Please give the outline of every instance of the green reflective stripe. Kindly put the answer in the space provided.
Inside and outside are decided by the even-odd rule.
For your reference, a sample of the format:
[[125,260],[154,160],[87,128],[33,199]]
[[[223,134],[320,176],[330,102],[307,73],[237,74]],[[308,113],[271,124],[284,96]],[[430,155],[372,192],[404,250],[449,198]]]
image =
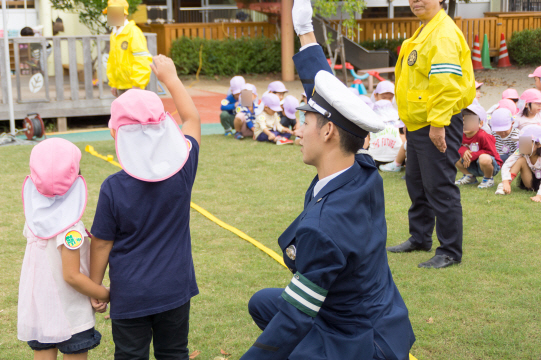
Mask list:
[[322,297],[322,300],[315,298],[304,291],[300,288],[296,286],[292,281],[287,287],[288,288],[308,302],[318,307],[321,307],[325,298],[326,297]]
[[305,286],[307,287],[318,294],[323,296],[326,297],[328,293],[328,291],[320,287],[309,280],[297,271],[294,276],[295,280],[296,279]]
[[454,74],[458,76],[463,76],[461,72],[459,72],[451,70],[440,70],[436,71],[431,71],[429,74],[429,78],[431,75],[438,74]]
[[460,68],[461,70],[461,66],[456,64],[444,63],[440,63],[442,64],[432,64],[431,68],[434,69],[434,68],[443,67],[451,67]]
[[317,311],[312,309],[313,305],[309,307],[310,306],[307,306],[305,302],[301,302],[299,299],[298,294],[297,297],[294,293],[293,294],[289,288],[286,288],[282,294],[283,295],[281,295],[284,300],[289,303],[302,312],[311,317],[316,317],[319,310],[319,308]]

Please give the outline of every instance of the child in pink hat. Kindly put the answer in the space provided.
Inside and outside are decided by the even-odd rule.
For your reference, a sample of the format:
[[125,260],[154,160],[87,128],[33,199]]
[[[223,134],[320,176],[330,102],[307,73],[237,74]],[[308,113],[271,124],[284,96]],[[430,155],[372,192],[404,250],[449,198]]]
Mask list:
[[534,89],[525,90],[519,99],[524,103],[524,107],[517,118],[517,123],[519,130],[523,129],[525,126],[534,124],[535,125],[541,125],[541,91]]
[[530,78],[534,78],[536,88],[541,91],[541,66],[539,67],[537,67],[532,74],[528,74]]
[[92,229],[93,237],[91,279],[101,285],[108,264],[111,289],[111,309],[110,314],[116,359],[149,358],[150,343],[153,339],[155,358],[187,359],[190,299],[198,293],[191,249],[190,220],[190,205],[191,193],[197,171],[201,134],[200,118],[193,102],[177,75],[175,65],[171,59],[162,55],[154,57],[151,67],[158,79],[170,92],[182,122],[182,132],[170,114],[166,113],[159,97],[150,91],[131,89],[112,102],[109,126],[115,141],[117,157],[124,169],[106,178],[101,187]]
[[[89,263],[90,247],[89,236],[81,219],[86,207],[87,191],[85,180],[80,174],[79,167],[81,152],[73,143],[60,138],[51,138],[43,141],[33,148],[30,157],[30,175],[26,177],[23,185],[22,196],[25,218],[23,235],[28,239],[22,267],[19,289],[18,312],[18,340],[26,341],[35,353],[35,359],[56,359],[58,351],[66,355],[81,354],[77,359],[86,359],[87,352],[100,344],[101,334],[94,329],[95,323],[94,311],[90,302],[91,297],[105,303],[109,301],[109,290],[93,282],[89,277]],[[101,312],[105,311],[105,305],[96,309]]]
[[[515,151],[517,147],[518,138],[519,134],[519,130],[513,126],[514,121],[512,112],[508,108],[502,107],[492,113],[491,123],[492,135],[496,141],[496,149],[501,159],[504,163]],[[502,100],[504,101],[509,99]]]
[[274,81],[269,84],[268,87],[267,91],[270,93],[277,95],[280,101],[284,100],[285,94],[288,91],[284,84],[280,81]]
[[232,131],[240,94],[246,83],[244,78],[241,76],[234,76],[230,81],[230,86],[227,97],[221,101],[221,108],[220,121],[223,127],[225,132],[224,136],[231,136],[233,135]]
[[261,104],[264,108],[263,112],[256,117],[256,122],[254,128],[254,139],[261,142],[273,142],[278,145],[293,144],[293,140],[288,140],[293,133],[289,128],[286,128],[280,124],[280,119],[278,112],[282,111],[282,108],[280,104],[280,100],[276,94],[272,93],[267,93],[262,98]]

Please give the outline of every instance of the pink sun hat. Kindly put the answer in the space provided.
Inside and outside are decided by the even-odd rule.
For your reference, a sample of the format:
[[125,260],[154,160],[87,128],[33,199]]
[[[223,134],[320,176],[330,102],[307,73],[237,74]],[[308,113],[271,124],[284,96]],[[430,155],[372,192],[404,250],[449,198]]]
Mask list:
[[115,141],[117,157],[125,172],[137,179],[148,182],[158,182],[169,178],[181,170],[188,158],[191,147],[191,142],[185,138],[178,125],[169,113],[166,113],[162,102],[156,94],[150,91],[135,89],[131,89],[112,102],[111,109],[111,117],[108,127],[116,131]]
[[234,95],[239,94],[243,88],[246,83],[244,78],[241,76],[234,76],[230,81],[230,92]]
[[480,83],[476,81],[475,82],[475,86],[476,90],[480,88],[484,83]]
[[517,90],[511,88],[506,90],[502,93],[502,99],[518,99],[520,98],[518,93]]
[[283,104],[284,114],[290,119],[296,119],[296,115],[295,117],[297,107],[299,107],[299,101],[294,97],[295,96],[289,95],[284,99]]
[[530,78],[537,77],[541,77],[541,66],[535,69],[533,73],[528,75]]
[[43,239],[52,238],[73,225],[80,220],[86,207],[87,197],[87,188],[83,177],[79,175],[79,164],[81,157],[81,151],[72,143],[62,138],[51,138],[41,142],[33,148],[30,157],[30,174],[23,183],[22,196],[26,222],[28,227],[34,236]]
[[279,81],[273,81],[275,82],[271,82],[268,86],[268,89],[266,89],[270,92],[276,92],[280,93],[284,92],[288,92],[288,91],[283,83]]
[[375,90],[374,90],[373,94],[377,94],[390,93],[395,94],[395,85],[390,81],[386,80],[378,83]]
[[486,123],[487,118],[487,114],[485,110],[482,106],[474,104],[471,105],[466,108],[471,111],[477,115],[483,123]]
[[523,100],[526,104],[529,103],[541,103],[541,91],[540,91],[536,89],[529,89],[524,91],[520,97],[520,100]]
[[518,107],[517,106],[514,101],[506,98],[507,99],[503,99],[498,102],[498,109],[507,109],[513,114],[511,115],[516,115],[519,111]]
[[510,129],[513,123],[513,118],[512,113],[509,109],[505,108],[499,108],[493,112],[491,119],[491,127],[493,131],[506,131]]
[[280,101],[277,95],[272,93],[267,93],[261,98],[262,105],[269,107],[270,109],[275,111],[278,112],[282,111],[281,104],[280,106]]

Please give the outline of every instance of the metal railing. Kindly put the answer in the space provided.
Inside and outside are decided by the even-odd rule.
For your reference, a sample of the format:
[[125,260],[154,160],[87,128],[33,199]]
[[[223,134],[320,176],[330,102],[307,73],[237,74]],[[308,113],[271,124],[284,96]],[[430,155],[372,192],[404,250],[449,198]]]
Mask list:
[[264,22],[268,21],[268,16],[259,12],[251,10],[243,10],[239,9],[234,5],[229,6],[224,6],[216,7],[218,6],[198,7],[184,7],[180,8],[180,16],[179,23],[201,23],[234,22]]

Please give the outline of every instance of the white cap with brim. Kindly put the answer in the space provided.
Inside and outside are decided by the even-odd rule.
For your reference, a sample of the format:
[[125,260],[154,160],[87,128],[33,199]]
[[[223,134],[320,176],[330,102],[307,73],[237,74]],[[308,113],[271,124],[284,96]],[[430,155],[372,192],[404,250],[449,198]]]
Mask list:
[[360,97],[355,95],[337,78],[327,71],[322,70],[317,73],[315,80],[314,95],[309,99],[307,104],[297,108],[299,110],[319,113],[344,130],[358,137],[366,137],[369,131],[376,133],[384,129],[385,125],[381,117],[372,110]]

